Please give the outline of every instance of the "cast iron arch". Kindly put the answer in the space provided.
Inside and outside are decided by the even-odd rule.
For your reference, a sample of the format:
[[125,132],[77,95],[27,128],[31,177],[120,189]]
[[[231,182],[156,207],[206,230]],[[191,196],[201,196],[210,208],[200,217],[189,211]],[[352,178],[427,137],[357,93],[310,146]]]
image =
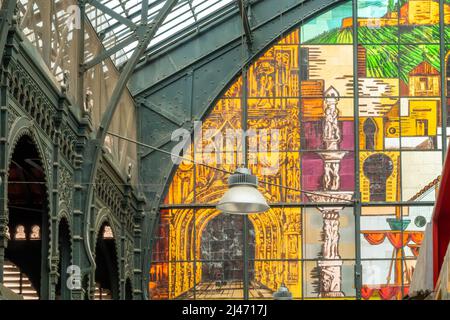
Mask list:
[[[119,241],[116,241],[118,235],[120,235],[119,231],[119,226],[114,223],[114,220],[110,209],[106,207],[102,207],[104,208],[100,209],[96,216],[96,219],[94,225],[94,237],[91,238],[94,242],[90,244],[94,249],[93,253],[95,257],[95,247],[97,240],[98,236],[102,230],[102,228],[106,223],[110,227],[112,231],[115,238],[114,241],[115,245],[115,249],[117,253],[121,252],[120,247]],[[120,271],[120,259],[117,254],[117,265]]]
[[[48,288],[45,280],[41,276],[46,273],[43,269],[49,269],[51,263],[50,259],[52,246],[51,241],[52,237],[51,230],[52,223],[51,214],[51,195],[49,185],[49,170],[47,157],[50,156],[43,152],[43,147],[36,131],[30,120],[24,117],[21,117],[13,123],[8,140],[10,147],[7,157],[7,171],[5,183],[9,183],[10,173],[14,155],[17,149],[21,144],[27,142],[31,144],[42,166],[42,190],[45,194],[45,200],[42,206],[42,210],[41,223],[43,224],[40,228],[40,252],[45,255],[40,257],[40,273],[39,278],[29,275],[30,280],[33,284],[39,294],[40,298],[48,298]],[[10,220],[11,214],[10,209],[4,213],[7,215],[6,220]],[[41,282],[37,284],[37,279]],[[44,228],[47,232],[43,233]],[[46,234],[46,238],[42,237]],[[43,251],[44,247],[46,252]]]
[[[93,273],[93,278],[91,284],[96,285],[98,279],[101,275],[97,273],[98,269],[102,265],[108,268],[109,279],[106,280],[109,282],[112,300],[117,300],[121,297],[120,274],[121,267],[119,254],[120,255],[118,236],[114,224],[110,223],[111,219],[106,215],[101,216],[98,222],[101,225],[95,229],[95,243],[94,245],[95,269]],[[114,238],[109,240],[103,239],[103,232],[106,226],[110,227],[113,233]],[[100,254],[103,254],[102,258],[112,263],[105,263],[102,259],[99,266],[99,262]],[[111,241],[114,243],[107,243],[104,241]],[[102,252],[97,251],[102,249]]]
[[66,213],[58,220],[58,230],[57,228],[58,236],[58,253],[59,263],[58,268],[59,278],[58,276],[57,297],[59,292],[59,299],[64,300],[70,299],[70,292],[67,287],[67,283],[68,277],[67,269],[72,263],[72,236],[71,227],[68,219]]

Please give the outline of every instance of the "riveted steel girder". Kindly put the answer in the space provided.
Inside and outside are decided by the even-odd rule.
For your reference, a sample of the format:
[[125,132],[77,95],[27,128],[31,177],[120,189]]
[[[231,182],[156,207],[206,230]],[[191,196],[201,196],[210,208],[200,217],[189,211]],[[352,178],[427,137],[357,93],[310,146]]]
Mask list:
[[94,193],[94,183],[97,172],[100,165],[101,152],[107,133],[109,127],[120,100],[135,67],[141,57],[145,52],[148,45],[153,38],[160,26],[164,21],[179,0],[168,0],[161,9],[156,17],[147,27],[147,31],[144,37],[139,42],[137,47],[123,69],[109,100],[97,131],[95,139],[91,140],[85,151],[85,158],[90,160],[86,162],[84,170],[84,177],[87,187],[86,194],[85,215],[84,223],[86,232],[85,241],[86,252],[91,265],[95,265],[95,263],[90,246],[89,241],[90,234],[89,229],[92,202]]
[[252,40],[252,33],[249,18],[249,14],[248,7],[246,1],[242,0],[237,0],[237,2],[242,21],[244,32],[245,32],[247,45],[251,48]]
[[[133,31],[130,35],[120,42],[112,47],[107,49],[103,49],[99,54],[92,59],[82,65],[82,70],[83,72],[90,69],[100,63],[104,60],[110,57],[127,46],[137,41],[137,32],[138,26],[129,18],[123,16],[107,6],[97,0],[86,0],[84,5],[89,4],[100,10],[107,15],[112,18],[116,20],[118,24],[127,26],[129,28]],[[147,17],[143,17],[142,21],[140,26],[146,28]],[[143,8],[146,7],[148,11],[148,0],[143,2]]]
[[[196,32],[179,39],[172,45],[160,49],[147,58],[138,65],[130,82],[129,87],[133,96],[146,95],[150,92],[181,76],[193,68],[224,53],[238,46],[238,55],[234,57],[237,67],[241,66],[243,60],[241,47],[242,41],[242,24],[241,17],[237,5],[235,10],[220,17],[207,25],[201,27]],[[270,0],[251,1],[252,31],[253,47],[251,52],[246,52],[246,59],[261,51],[272,42],[275,38],[309,17],[331,5],[345,2],[341,0],[286,0],[282,1]]]
[[129,19],[124,17],[112,9],[107,6],[96,0],[87,0],[87,2],[116,20],[120,23],[127,26],[132,29],[136,29],[136,25]]
[[119,43],[112,47],[108,49],[103,49],[100,53],[90,60],[84,64],[82,66],[83,72],[90,69],[116,53],[137,40],[134,36],[129,36]]

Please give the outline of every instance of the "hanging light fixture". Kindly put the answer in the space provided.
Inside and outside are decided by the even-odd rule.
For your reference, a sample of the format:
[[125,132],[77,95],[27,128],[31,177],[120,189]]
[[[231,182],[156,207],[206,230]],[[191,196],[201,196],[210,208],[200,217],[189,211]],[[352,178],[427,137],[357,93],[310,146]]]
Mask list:
[[282,283],[279,288],[278,291],[273,294],[274,301],[275,300],[292,300],[292,294],[287,287],[286,287],[284,283]]
[[244,215],[254,213],[261,213],[266,211],[270,208],[264,197],[257,188],[258,184],[258,180],[256,176],[251,174],[251,171],[247,168],[239,168],[229,177],[228,182],[229,190],[224,195],[216,207],[219,210],[226,213]]

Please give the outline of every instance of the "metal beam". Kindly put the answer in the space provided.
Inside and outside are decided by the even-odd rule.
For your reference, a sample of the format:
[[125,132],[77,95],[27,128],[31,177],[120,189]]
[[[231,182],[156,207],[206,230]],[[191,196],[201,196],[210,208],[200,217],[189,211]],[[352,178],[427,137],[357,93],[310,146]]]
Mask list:
[[[148,26],[147,31],[140,41],[133,54],[125,66],[114,89],[101,120],[96,136],[95,140],[89,142],[89,146],[85,151],[85,159],[91,159],[91,163],[86,163],[84,172],[87,185],[84,221],[86,242],[89,243],[90,236],[91,206],[93,200],[95,179],[100,163],[100,158],[102,147],[106,138],[107,132],[119,103],[121,97],[124,91],[136,65],[159,28],[173,8],[177,4],[178,0],[168,0],[161,9],[156,17]],[[95,265],[95,261],[90,247],[86,248],[88,257],[91,263]]]
[[[365,203],[363,207],[384,207],[388,206],[393,207],[393,206],[422,208],[427,207],[435,207],[435,201],[420,202],[422,201],[408,202],[388,202],[384,201],[379,203]],[[336,203],[326,202],[319,203],[315,202],[277,202],[270,204],[271,208],[277,207],[280,208],[293,208],[302,207],[306,208],[329,207],[336,207]],[[180,204],[161,204],[160,207],[162,209],[171,209],[194,208],[211,209],[216,208],[216,205],[212,203],[184,203]],[[339,206],[348,207],[354,207],[356,203],[352,202],[343,202],[338,204]]]
[[101,53],[100,53],[92,59],[82,65],[82,70],[84,72],[90,69],[100,63],[104,60],[110,57],[114,54],[137,40],[134,36],[134,33],[128,37],[124,40],[118,44],[108,49],[103,49]]
[[12,25],[12,20],[16,6],[16,4],[17,0],[4,0],[3,5],[0,11],[0,58],[2,58],[4,53],[4,49],[6,45],[8,33],[10,29],[11,23]]
[[[354,285],[357,300],[361,300],[362,278],[361,247],[361,214],[362,210],[360,184],[360,161],[359,156],[355,156],[354,170],[355,174],[354,176],[355,192],[354,196],[355,200],[354,212],[355,238],[355,254],[354,277]],[[354,59],[353,70],[354,110],[354,129],[357,133],[360,129],[359,117],[359,94],[358,59]],[[353,41],[353,54],[356,58],[358,54],[358,15],[354,13],[352,19],[353,23],[352,27]],[[354,134],[354,146],[357,151],[359,149],[360,143],[359,134]],[[352,7],[355,13],[358,12],[357,0],[353,0]]]
[[148,0],[144,0],[142,1],[141,14],[141,24],[147,24],[148,22],[148,16],[149,6],[149,2]]
[[249,20],[248,11],[248,6],[245,0],[237,0],[237,4],[239,8],[240,15],[242,20],[243,28],[246,36],[246,40],[248,48],[251,48],[253,40],[253,37]]
[[97,133],[97,137],[103,144],[106,133],[123,92],[130,78],[135,67],[159,28],[178,0],[169,0],[160,11],[154,21],[148,26],[149,28],[145,36],[139,43],[133,54],[125,66],[115,87],[102,119],[99,129]]
[[[160,149],[162,148],[171,142],[172,142],[171,135],[168,135],[164,137],[159,141],[155,144],[158,149]],[[144,154],[139,158],[143,159],[150,155],[151,154],[156,151],[155,149],[151,149]]]
[[188,4],[192,13],[192,15],[194,18],[196,24],[198,23],[197,14],[196,15],[195,10],[192,4],[192,0],[188,0]]
[[[83,197],[84,195],[82,189],[78,187],[74,187],[73,196],[74,209],[73,220],[73,238],[77,240],[73,241],[72,257],[74,265],[83,266],[84,257],[83,253],[85,252],[83,245],[89,247],[89,243],[88,239],[81,240],[83,233],[83,218],[81,214],[83,207]],[[77,88],[77,93],[78,103],[82,104],[84,100],[84,75],[81,69],[82,63],[84,62],[85,44],[85,29],[86,25],[85,23],[87,19],[85,12],[85,4],[84,0],[78,0],[78,4],[80,12],[80,28],[76,33],[78,44],[77,62],[79,67],[77,81],[78,81]],[[82,166],[77,166],[74,172],[74,181],[75,185],[81,185],[82,181]],[[83,289],[79,288],[72,290],[71,295],[72,299],[83,300]],[[95,268],[95,260],[91,267]]]
[[[139,36],[146,32],[139,32],[143,29],[147,29],[148,20],[149,20],[148,14],[150,7],[148,0],[143,0],[141,10],[139,10],[130,15],[127,20],[132,19],[141,15],[141,22],[139,26],[133,24],[133,27],[131,27],[132,32],[123,40],[119,43],[107,49],[103,48],[103,50],[96,56],[87,62],[83,64],[82,71],[84,72],[90,69],[116,53],[130,45],[134,42],[139,41]],[[123,24],[121,20],[117,22],[101,31],[101,33],[107,34]],[[92,2],[91,4],[97,7],[97,5],[105,6],[96,0],[87,0]],[[156,4],[152,2],[152,7],[158,4],[163,2],[163,0],[159,0]],[[109,11],[116,12],[111,9],[108,8]]]
[[222,21],[227,19],[228,17],[233,16],[239,12],[238,8],[232,1],[228,4],[216,11],[213,19],[207,15],[199,18],[197,14],[197,23],[189,26],[163,39],[154,45],[148,48],[147,53],[155,55],[155,53],[159,53],[163,50],[169,49],[169,50],[174,48],[181,44],[188,42],[200,32],[204,32],[212,26],[221,24]]
[[[223,17],[204,26],[197,32],[184,35],[182,39],[174,40],[172,45],[168,42],[164,42],[165,46],[139,63],[130,83],[130,90],[133,96],[146,95],[156,87],[160,87],[165,81],[169,82],[183,74],[189,69],[193,68],[207,60],[214,59],[213,55],[221,55],[233,47],[240,47],[242,42],[242,29],[240,25],[240,17],[238,7],[233,5],[234,10],[226,11]],[[271,41],[308,17],[330,6],[345,2],[345,0],[286,0],[282,2],[274,0],[265,0],[252,3],[252,14],[256,22],[252,29],[253,38],[252,49],[253,53],[259,52],[269,45]],[[242,49],[239,48],[238,62],[242,60]],[[157,71],[151,73],[147,72],[147,67]],[[273,7],[279,8],[275,13]]]
[[[102,32],[108,33],[113,31],[121,25],[119,22],[117,22],[109,26],[102,30]],[[129,19],[133,19],[137,17],[142,14],[141,10],[139,10],[129,15]],[[164,2],[166,0],[159,0],[152,2],[151,7],[152,8]],[[142,7],[142,10],[144,10],[144,7]],[[148,18],[146,22],[148,23]],[[150,5],[149,8],[150,10]]]
[[[104,49],[96,56],[87,62],[83,64],[82,71],[84,72],[90,69],[124,48],[136,41],[139,41],[138,36],[139,34],[138,29],[143,26],[146,27],[148,20],[148,13],[149,7],[148,0],[143,1],[141,10],[140,10],[129,16],[126,20],[130,21],[136,17],[140,14],[145,15],[145,19],[143,15],[142,18],[140,26],[138,26],[133,23],[133,26],[129,26],[133,31],[123,40],[119,43],[108,49]],[[88,0],[93,6],[97,7],[101,6],[102,8],[106,7],[108,12],[102,11],[107,14],[114,12],[116,16],[121,16],[113,10],[107,7],[100,3],[96,0]],[[101,32],[106,34],[112,31],[117,27],[123,25],[123,20],[115,19],[119,21],[103,30]]]
[[126,25],[127,26],[131,29],[136,29],[137,26],[130,20],[129,19],[124,17],[115,11],[96,0],[88,0],[88,3],[93,6],[100,10],[111,17],[115,19],[122,24]]
[[447,63],[443,63],[448,60],[446,60],[446,47],[445,32],[442,32],[442,30],[446,30],[445,21],[445,11],[444,0],[439,0],[439,7],[440,5],[439,14],[440,24],[439,24],[441,32],[440,33],[440,42],[439,40],[440,48],[440,67],[441,76],[440,80],[441,100],[442,101],[441,108],[441,124],[442,130],[441,134],[442,138],[442,146],[443,154],[442,163],[445,163],[445,158],[447,147],[447,125],[448,127],[447,118],[448,114],[446,105],[448,92],[447,91],[447,74],[450,70],[447,70]]
[[180,127],[184,124],[184,121],[180,120],[180,118],[160,107],[156,105],[147,99],[139,99],[137,102],[139,103],[144,107],[156,113],[172,123]]

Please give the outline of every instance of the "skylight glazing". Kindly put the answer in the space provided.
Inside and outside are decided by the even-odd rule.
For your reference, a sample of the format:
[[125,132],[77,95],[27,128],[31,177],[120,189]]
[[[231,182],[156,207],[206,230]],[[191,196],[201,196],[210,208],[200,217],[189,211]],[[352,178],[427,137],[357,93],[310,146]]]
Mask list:
[[[201,24],[210,19],[224,10],[237,10],[236,1],[230,0],[180,0],[172,10],[159,29],[154,38],[149,45],[149,49],[153,48],[162,42],[192,29],[198,29]],[[111,57],[115,64],[119,65],[125,62],[131,55],[138,42],[133,34],[133,30],[115,17],[113,17],[91,3],[86,6],[86,13],[92,25],[97,32],[106,50],[118,44],[126,41],[123,49],[117,52]],[[139,0],[98,0],[99,3],[111,9],[122,17],[128,19],[135,25],[139,25],[142,20],[142,14],[145,1]],[[150,23],[157,15],[167,1],[161,0],[148,0],[148,7],[147,22]]]

